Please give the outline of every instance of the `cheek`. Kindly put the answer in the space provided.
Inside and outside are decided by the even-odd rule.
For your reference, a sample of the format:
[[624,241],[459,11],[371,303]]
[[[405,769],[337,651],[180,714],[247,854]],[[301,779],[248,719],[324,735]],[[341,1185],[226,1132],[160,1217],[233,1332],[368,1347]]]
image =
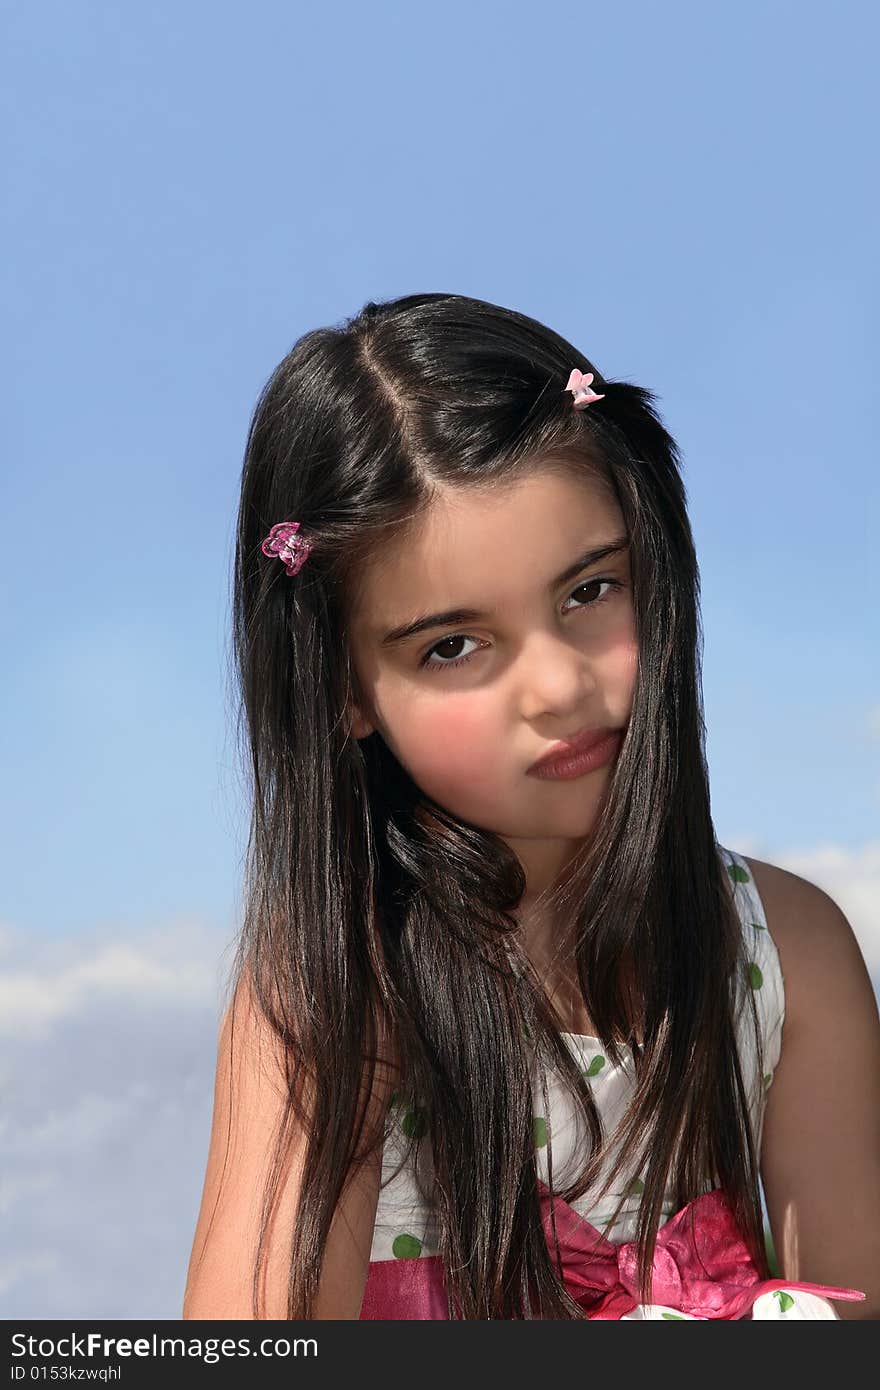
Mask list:
[[631,689],[635,682],[638,668],[639,652],[634,616],[630,610],[624,619],[609,635],[609,639],[602,653],[601,664],[597,666],[597,681],[612,696]]
[[634,636],[629,636],[626,640],[622,642],[615,653],[614,672],[617,678],[625,685],[634,685],[638,669],[639,653],[638,645]]
[[499,780],[498,732],[488,712],[472,702],[458,704],[453,700],[447,699],[432,705],[411,709],[405,740],[401,739],[399,751],[417,781],[440,801],[444,792],[453,792],[467,786],[473,790],[484,784]]

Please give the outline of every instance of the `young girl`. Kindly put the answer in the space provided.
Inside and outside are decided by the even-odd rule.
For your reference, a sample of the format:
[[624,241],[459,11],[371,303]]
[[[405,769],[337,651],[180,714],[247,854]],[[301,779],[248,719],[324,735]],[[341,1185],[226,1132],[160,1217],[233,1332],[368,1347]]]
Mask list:
[[[806,880],[718,845],[711,817],[699,675],[698,571],[677,450],[644,388],[603,378],[571,343],[527,316],[459,295],[424,294],[367,306],[345,325],[306,333],[275,371],[258,402],[245,451],[235,563],[234,638],[252,770],[253,806],[244,923],[219,1044],[213,1132],[183,1311],[187,1318],[800,1319],[880,1316],[880,1026],[869,979],[849,923],[830,898]],[[764,1240],[759,1174],[782,1277],[772,1277]]]

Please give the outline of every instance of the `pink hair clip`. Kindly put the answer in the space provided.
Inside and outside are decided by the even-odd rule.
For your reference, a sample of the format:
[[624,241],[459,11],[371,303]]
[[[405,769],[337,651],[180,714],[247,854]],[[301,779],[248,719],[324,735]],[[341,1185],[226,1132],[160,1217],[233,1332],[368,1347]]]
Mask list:
[[593,392],[590,388],[594,378],[594,373],[582,374],[579,369],[573,368],[565,390],[573,392],[573,408],[582,409],[596,401],[603,399],[605,395]]
[[290,576],[296,575],[304,564],[312,548],[312,544],[308,539],[297,536],[301,522],[296,522],[282,522],[273,526],[269,534],[262,542],[261,549],[266,556],[279,558],[285,563],[286,573]]

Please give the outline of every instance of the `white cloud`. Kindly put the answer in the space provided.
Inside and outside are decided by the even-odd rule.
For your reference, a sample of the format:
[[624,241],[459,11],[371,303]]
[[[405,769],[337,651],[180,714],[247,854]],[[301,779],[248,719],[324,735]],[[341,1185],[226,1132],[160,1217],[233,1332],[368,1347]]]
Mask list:
[[35,1252],[18,1257],[9,1257],[0,1259],[0,1300],[17,1284],[21,1284],[26,1278],[36,1283],[47,1276],[55,1274],[58,1269],[60,1261],[56,1253],[50,1252]]
[[47,1172],[23,1175],[16,1178],[7,1175],[0,1178],[0,1215],[10,1210],[13,1203],[24,1197],[43,1192],[52,1187],[58,1178]]
[[20,1036],[23,1032],[44,1037],[51,1028],[101,998],[122,1003],[127,997],[138,1002],[146,997],[176,1002],[182,1006],[203,1004],[211,992],[211,978],[206,974],[204,961],[186,958],[191,939],[185,931],[182,938],[166,932],[161,940],[157,933],[138,945],[111,942],[98,946],[93,955],[52,966],[45,944],[40,954],[43,960],[18,969],[5,968],[0,976],[0,1036]]
[[210,1127],[217,1031],[229,963],[229,939],[194,922],[178,921],[164,928],[115,940],[107,928],[78,939],[35,938],[0,925],[0,1025],[3,1053],[0,1117],[0,1206],[4,1227],[4,1256],[0,1264],[0,1318],[178,1318],[202,1185]]
[[880,976],[880,839],[856,849],[843,849],[832,844],[819,845],[807,851],[794,850],[775,860],[780,866],[816,884],[832,897],[850,922],[866,961],[870,973],[876,981]]

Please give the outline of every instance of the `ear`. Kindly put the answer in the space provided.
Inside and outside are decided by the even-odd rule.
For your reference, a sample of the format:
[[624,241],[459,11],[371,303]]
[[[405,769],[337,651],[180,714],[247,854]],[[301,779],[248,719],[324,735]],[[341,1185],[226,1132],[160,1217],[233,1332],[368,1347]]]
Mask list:
[[375,726],[366,716],[356,702],[352,701],[349,705],[348,712],[348,724],[349,730],[357,740],[364,739],[374,732]]

